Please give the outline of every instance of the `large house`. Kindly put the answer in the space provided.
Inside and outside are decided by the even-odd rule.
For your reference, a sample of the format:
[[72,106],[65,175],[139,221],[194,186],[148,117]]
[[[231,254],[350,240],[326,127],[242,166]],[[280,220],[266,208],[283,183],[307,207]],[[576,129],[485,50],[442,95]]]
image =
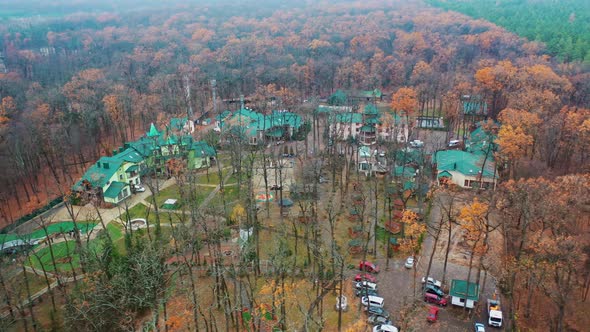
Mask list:
[[399,142],[406,142],[408,134],[408,128],[403,118],[394,113],[389,113],[383,114],[372,104],[367,104],[362,112],[342,112],[332,113],[329,120],[330,124],[329,133],[330,137],[334,137],[340,140],[357,139],[362,145],[371,145],[376,144],[378,140],[387,141],[397,140]]
[[193,129],[189,121],[185,118],[178,119],[174,118],[164,132],[158,131],[155,125],[151,124],[150,129],[144,136],[135,141],[128,142],[118,149],[113,151],[112,156],[103,156],[95,163],[91,165],[79,181],[73,186],[72,191],[80,194],[83,202],[92,200],[112,204],[117,204],[131,195],[135,190],[136,186],[141,185],[141,175],[159,176],[168,174],[166,162],[172,158],[179,158],[187,161],[187,169],[192,170],[209,167],[216,156],[215,150],[205,142],[199,141],[194,141],[193,137],[187,134]]
[[437,171],[437,177],[441,183],[445,181],[453,183],[464,188],[480,188],[484,189],[491,188],[495,189],[498,177],[495,164],[493,157],[459,150],[446,150],[437,152],[433,161]]
[[243,108],[233,113],[231,116],[226,116],[224,120],[219,121],[219,128],[227,131],[227,133],[236,135],[242,139],[246,140],[250,145],[256,145],[261,144],[269,140],[290,140],[301,129],[303,122],[301,116],[292,112],[284,111],[273,111],[269,114],[262,114],[246,108]]

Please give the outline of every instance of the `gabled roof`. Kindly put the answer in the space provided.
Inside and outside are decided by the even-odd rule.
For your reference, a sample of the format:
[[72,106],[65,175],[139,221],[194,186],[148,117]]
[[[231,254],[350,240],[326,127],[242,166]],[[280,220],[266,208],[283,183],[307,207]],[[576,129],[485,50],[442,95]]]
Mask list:
[[155,125],[152,122],[150,128],[150,129],[148,133],[146,134],[148,138],[149,137],[153,137],[160,136],[161,134],[157,129]]
[[144,159],[142,155],[139,152],[132,148],[128,148],[123,151],[109,158],[112,158],[128,162],[137,163],[141,163]]
[[127,144],[141,155],[144,157],[152,156],[153,152],[157,147],[156,141],[154,139],[146,137],[141,137],[141,138],[135,141],[128,142]]
[[409,166],[396,166],[393,171],[394,172],[394,176],[398,177],[407,178],[411,178],[415,176],[416,172],[416,171],[413,167]]
[[380,115],[380,113],[376,106],[374,104],[370,103],[369,103],[365,106],[364,110],[364,114],[367,115]]
[[438,151],[435,155],[434,161],[437,165],[438,172],[447,171],[451,172],[453,171],[461,173],[468,176],[478,176],[482,168],[484,161],[485,159],[485,165],[483,172],[483,176],[487,178],[498,177],[495,173],[495,164],[492,157],[489,155],[486,161],[485,156],[457,150],[447,150],[445,151]]
[[216,156],[216,152],[215,149],[204,141],[197,141],[192,143],[191,150],[195,150],[198,156],[200,154],[204,154],[207,156],[212,157]]
[[220,121],[222,121],[231,115],[231,111],[227,110],[225,110],[220,114],[215,117],[215,120]]
[[119,194],[128,184],[127,184],[123,182],[113,181],[109,186],[107,190],[103,193],[104,197],[113,198],[117,198]]
[[[470,133],[470,135],[465,145],[467,151],[478,154],[482,154],[484,155],[489,151],[496,151],[498,146],[494,143],[497,138],[495,134],[484,129],[484,128],[481,122],[478,127]],[[491,147],[490,144],[494,144]]]
[[171,118],[170,123],[170,128],[174,130],[182,130],[186,124],[188,120],[187,116],[182,118]]
[[82,178],[77,184],[79,187],[84,180],[88,181],[93,187],[103,187],[117,171],[120,168],[124,161],[122,159],[118,159],[110,157],[101,157],[98,161],[91,166],[82,177]]
[[273,111],[270,116],[271,127],[280,126],[285,126],[287,125],[295,129],[297,129],[301,126],[302,122],[301,116],[295,113],[283,111]]
[[465,280],[459,280],[455,279],[451,281],[451,286],[449,294],[450,296],[471,300],[474,301],[478,301],[479,297],[479,285],[475,283],[469,283]]

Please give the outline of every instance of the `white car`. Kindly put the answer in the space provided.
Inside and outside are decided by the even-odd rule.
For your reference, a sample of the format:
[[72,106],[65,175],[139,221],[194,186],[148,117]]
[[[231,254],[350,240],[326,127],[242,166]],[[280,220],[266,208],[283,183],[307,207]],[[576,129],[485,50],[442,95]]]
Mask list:
[[454,147],[459,146],[460,142],[459,140],[450,140],[448,146],[449,147]]
[[392,325],[388,325],[382,324],[384,325],[378,325],[373,328],[373,332],[397,332],[399,331],[398,328]]
[[475,332],[485,332],[485,329],[484,324],[480,323],[475,323]]
[[424,142],[420,140],[412,140],[414,141],[410,141],[409,146],[413,148],[420,148],[424,146]]
[[347,297],[343,295],[341,297],[337,297],[336,300],[336,310],[339,311],[339,310],[346,311],[348,310]]
[[367,281],[363,281],[359,282],[356,282],[355,284],[355,288],[358,289],[362,289],[364,288],[373,290],[377,290],[377,285],[378,284]]
[[441,281],[431,278],[433,277],[429,277],[427,278],[423,277],[421,281],[424,284],[426,281],[429,284],[433,285],[439,288],[441,288],[442,284]]
[[143,186],[139,185],[135,185],[135,192],[145,192],[145,188]]
[[414,266],[414,257],[411,256],[407,258],[405,263],[405,267],[409,269],[413,268]]

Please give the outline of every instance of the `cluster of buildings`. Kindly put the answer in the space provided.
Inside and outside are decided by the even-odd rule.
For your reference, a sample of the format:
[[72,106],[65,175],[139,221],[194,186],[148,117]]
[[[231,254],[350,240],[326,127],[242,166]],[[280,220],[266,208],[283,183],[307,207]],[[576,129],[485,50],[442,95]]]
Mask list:
[[193,123],[186,118],[173,118],[163,131],[159,131],[153,123],[147,133],[136,141],[127,142],[122,146],[112,152],[112,156],[103,156],[90,166],[84,175],[72,188],[72,192],[78,193],[82,202],[95,201],[108,204],[116,204],[127,198],[141,187],[141,179],[143,175],[157,176],[168,175],[169,171],[166,162],[173,158],[178,158],[186,161],[187,169],[192,170],[210,167],[211,163],[215,161],[216,155],[216,150],[205,142],[194,140],[191,134],[194,129]]
[[344,106],[319,106],[315,113],[320,117],[325,117],[328,124],[328,134],[331,139],[342,140],[357,140],[361,144],[367,146],[373,145],[381,141],[385,142],[389,141],[406,142],[408,137],[408,130],[407,121],[396,113],[390,112],[382,112],[372,103],[367,103],[361,112],[354,112],[352,107]]
[[226,111],[215,117],[214,131],[222,133],[222,140],[224,134],[236,136],[251,145],[257,145],[264,144],[269,141],[278,141],[296,139],[298,135],[303,137],[307,134],[303,125],[304,123],[300,115],[288,111],[278,110],[273,111],[269,114],[260,113],[244,107],[234,112]]

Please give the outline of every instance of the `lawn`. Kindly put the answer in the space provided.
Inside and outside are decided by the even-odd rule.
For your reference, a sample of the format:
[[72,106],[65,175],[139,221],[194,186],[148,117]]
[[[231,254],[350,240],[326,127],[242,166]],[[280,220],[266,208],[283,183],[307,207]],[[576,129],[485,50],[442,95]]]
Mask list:
[[[29,234],[25,234],[21,235],[17,234],[0,234],[0,244],[10,241],[21,239],[38,239],[46,237],[45,229],[40,228]],[[49,235],[57,233],[63,233],[71,231],[74,229],[74,222],[59,222],[57,223],[53,223],[47,226],[47,232]],[[77,222],[77,227],[83,232],[81,233],[86,233],[95,227],[97,223]]]
[[[164,203],[168,199],[178,199],[177,205],[179,208],[186,203],[186,196],[187,192],[183,192],[185,197],[182,197],[181,193],[181,189],[178,185],[174,185],[160,191],[160,194],[156,196],[156,203],[160,209]],[[205,198],[214,190],[214,187],[204,186],[198,186],[195,190],[195,201],[199,206]],[[146,197],[146,202],[152,203],[153,196]],[[140,218],[145,218],[145,215]],[[187,190],[188,188],[184,189]]]
[[77,269],[80,263],[80,258],[78,254],[74,253],[76,244],[75,241],[64,241],[52,245],[53,256],[56,262],[55,267],[51,258],[51,254],[49,246],[41,249],[29,257],[29,265],[35,268],[41,270],[43,265],[48,272],[59,272],[71,272],[72,268]]
[[[215,185],[215,186],[219,184],[219,173],[217,168],[216,166],[209,169],[209,174],[208,178],[206,172],[200,173],[198,178],[197,179],[196,184],[207,185]],[[230,170],[230,168],[222,168],[222,177],[225,178],[225,177]]]

